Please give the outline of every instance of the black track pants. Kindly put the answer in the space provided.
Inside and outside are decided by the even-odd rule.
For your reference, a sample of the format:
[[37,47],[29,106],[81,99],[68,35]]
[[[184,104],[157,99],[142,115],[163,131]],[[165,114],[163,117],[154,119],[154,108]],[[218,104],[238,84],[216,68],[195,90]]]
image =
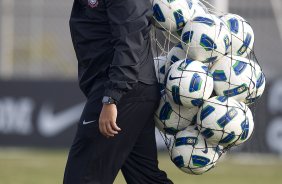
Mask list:
[[120,168],[128,184],[169,184],[173,183],[167,178],[166,173],[158,169],[157,153],[155,137],[155,128],[153,120],[153,115],[159,103],[159,90],[157,85],[147,85],[142,83],[138,83],[135,88],[125,95],[117,106],[118,111],[117,124],[123,130],[113,138],[106,138],[99,132],[98,123],[100,111],[102,106],[101,99],[93,100],[89,99],[82,114],[78,127],[77,133],[70,151],[65,171],[64,184],[112,184]]

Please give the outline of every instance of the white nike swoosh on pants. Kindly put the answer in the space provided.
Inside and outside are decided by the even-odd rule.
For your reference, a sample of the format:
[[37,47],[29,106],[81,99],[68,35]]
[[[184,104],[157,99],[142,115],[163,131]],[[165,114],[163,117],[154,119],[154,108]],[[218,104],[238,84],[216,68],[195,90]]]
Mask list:
[[86,122],[84,119],[83,124],[84,125],[85,125],[96,122],[96,120]]

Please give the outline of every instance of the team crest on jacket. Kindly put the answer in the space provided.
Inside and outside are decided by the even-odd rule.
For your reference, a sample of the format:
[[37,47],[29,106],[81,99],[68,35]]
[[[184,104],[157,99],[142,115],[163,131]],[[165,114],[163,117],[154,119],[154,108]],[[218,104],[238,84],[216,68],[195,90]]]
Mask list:
[[88,5],[92,8],[94,8],[98,6],[98,0],[88,0]]

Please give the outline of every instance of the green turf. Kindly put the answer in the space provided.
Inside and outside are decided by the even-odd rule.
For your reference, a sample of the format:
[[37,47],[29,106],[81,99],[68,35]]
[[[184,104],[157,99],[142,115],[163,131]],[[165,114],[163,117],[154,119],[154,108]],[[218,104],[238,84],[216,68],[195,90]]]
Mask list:
[[[196,184],[247,184],[278,184],[282,183],[282,161],[277,158],[273,158],[258,156],[249,158],[244,156],[238,157],[229,157],[220,163],[213,170],[206,174],[201,176],[192,176],[183,173],[173,165],[166,154],[160,154],[160,168],[166,171],[171,179],[177,184],[189,184],[187,183]],[[61,184],[65,165],[67,152],[60,150],[58,151],[42,150],[2,149],[0,149],[0,184]],[[125,182],[120,174],[114,184],[124,184]]]

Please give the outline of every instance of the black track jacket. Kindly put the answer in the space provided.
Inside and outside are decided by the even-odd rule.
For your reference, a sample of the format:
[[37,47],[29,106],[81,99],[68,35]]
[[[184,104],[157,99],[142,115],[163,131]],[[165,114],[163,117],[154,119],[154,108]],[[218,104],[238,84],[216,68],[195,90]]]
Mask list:
[[151,49],[150,34],[152,12],[150,0],[75,0],[72,11],[70,21],[70,26],[71,34],[78,61],[78,73],[80,88],[88,98],[97,88],[95,85],[102,82],[105,89],[102,95],[109,96],[119,101],[123,95],[132,89],[135,84],[139,81],[149,84],[155,84],[157,81],[155,74],[153,58]]

